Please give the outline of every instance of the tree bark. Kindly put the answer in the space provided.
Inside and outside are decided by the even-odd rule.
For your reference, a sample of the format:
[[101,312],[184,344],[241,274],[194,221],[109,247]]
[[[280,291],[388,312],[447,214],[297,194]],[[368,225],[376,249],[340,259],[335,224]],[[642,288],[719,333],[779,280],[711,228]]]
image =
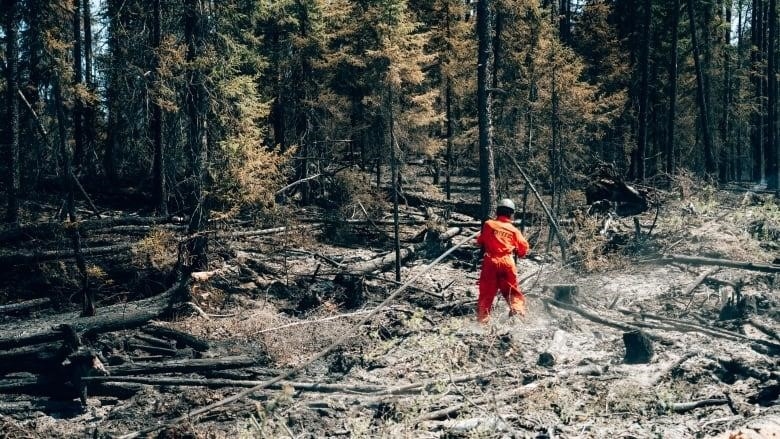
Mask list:
[[153,191],[153,204],[158,215],[167,215],[167,195],[165,177],[165,166],[164,162],[165,156],[164,143],[162,130],[163,114],[159,96],[161,85],[161,79],[159,75],[161,42],[161,23],[162,19],[161,6],[161,0],[154,0],[152,11],[152,39],[151,44],[154,52],[151,70],[151,101],[150,129],[153,146],[153,165],[152,169]]
[[767,189],[774,190],[780,188],[778,185],[780,176],[778,165],[778,156],[779,156],[777,136],[777,83],[776,60],[777,54],[775,53],[777,28],[777,7],[776,0],[769,0],[768,15],[767,19],[769,31],[767,49],[767,140],[764,152],[765,174],[767,182]]
[[104,146],[103,161],[103,169],[109,184],[116,184],[117,178],[116,156],[119,148],[120,130],[120,92],[119,67],[122,63],[122,53],[120,49],[120,27],[121,5],[124,0],[107,0],[109,26],[108,37],[108,50],[112,67],[107,73],[106,96],[107,120],[107,134]]
[[623,339],[626,351],[624,358],[624,363],[629,364],[642,364],[649,363],[652,359],[654,355],[652,340],[645,335],[642,331],[637,330],[635,331],[625,332],[623,335]]
[[[103,308],[101,316],[81,317],[74,312],[59,316],[59,323],[69,325],[79,334],[88,333],[95,334],[134,328],[145,325],[151,320],[159,317],[169,310],[171,305],[181,301],[181,295],[186,289],[186,284],[178,284],[159,295],[138,301],[114,305]],[[61,330],[52,329],[53,323],[50,317],[45,319],[29,320],[22,327],[15,325],[11,328],[0,328],[0,349],[10,349],[64,339],[64,334]]]
[[635,176],[638,182],[644,181],[646,172],[645,159],[647,148],[648,129],[649,95],[648,86],[649,82],[651,34],[652,9],[650,0],[644,0],[643,36],[640,66],[641,71],[639,103],[639,114],[637,138],[637,146],[634,161]]
[[[84,42],[82,51],[84,60],[84,83],[86,88],[90,94],[96,94],[96,90],[95,83],[92,72],[93,66],[92,43],[92,21],[91,0],[83,0],[82,9]],[[85,102],[83,106],[83,132],[85,155],[89,154],[95,150],[96,138],[96,127],[97,123],[96,116],[96,108],[94,104],[90,102]],[[86,168],[91,174],[95,174],[97,170],[92,160],[86,160]]]
[[694,11],[693,0],[687,0],[688,17],[690,24],[691,42],[695,68],[697,85],[697,95],[699,107],[699,115],[703,133],[705,172],[708,176],[713,177],[717,175],[717,163],[715,159],[713,145],[711,128],[709,114],[708,97],[706,87],[706,82],[704,76],[704,71],[700,57],[700,51],[698,41]]
[[724,29],[722,46],[723,48],[723,82],[721,131],[721,146],[719,156],[719,181],[726,183],[730,178],[732,161],[730,156],[732,141],[731,137],[732,123],[731,118],[732,92],[732,51],[731,42],[732,10],[732,2],[728,1],[724,6],[725,10]]
[[674,0],[671,2],[672,14],[672,43],[669,68],[669,106],[667,120],[666,168],[667,174],[674,175],[676,166],[676,148],[675,144],[676,128],[676,114],[678,79],[678,59],[680,11],[680,0]]
[[227,356],[229,357],[194,359],[170,360],[161,362],[137,363],[131,363],[115,366],[110,366],[107,368],[111,376],[121,376],[145,374],[174,373],[186,373],[237,368],[249,367],[258,365],[259,359],[247,356]]
[[[208,105],[208,92],[205,87],[205,73],[196,64],[188,74],[188,88],[186,94],[186,112],[189,120],[187,141],[191,152],[191,163],[193,179],[193,196],[195,204],[188,229],[189,238],[187,246],[188,256],[186,271],[190,272],[204,269],[207,265],[207,250],[208,240],[206,236],[200,233],[208,220],[209,206],[205,184],[208,148],[207,127]],[[206,47],[207,17],[207,3],[203,0],[186,0],[185,5],[185,38],[187,46],[187,61],[194,64],[197,59],[204,55]]]
[[763,181],[764,171],[763,162],[765,106],[764,98],[763,77],[760,70],[763,62],[763,54],[762,47],[764,43],[764,32],[763,21],[764,0],[753,0],[751,11],[751,78],[754,85],[754,109],[752,114],[751,133],[752,155],[752,180],[757,183]]
[[[81,0],[73,0],[74,9],[72,21],[73,25],[73,75],[73,81],[75,88],[83,87],[83,71],[82,67],[83,59],[83,44],[81,26],[82,22],[81,5]],[[74,96],[74,102],[72,114],[73,134],[74,138],[73,159],[73,165],[76,169],[80,169],[84,159],[85,152],[84,129],[83,119],[84,111],[84,104],[82,99],[77,92]]]
[[481,220],[486,220],[495,212],[496,202],[495,164],[494,162],[491,94],[489,90],[491,46],[491,0],[482,0],[477,3],[477,35],[478,39],[477,98],[479,153],[480,185]]
[[4,0],[3,5],[6,10],[4,21],[4,26],[6,45],[5,49],[6,67],[6,115],[5,126],[8,145],[6,153],[8,169],[6,192],[7,194],[6,221],[13,223],[17,222],[19,217],[20,173],[19,116],[18,99],[17,95],[19,91],[18,62],[18,47],[17,42],[19,25],[18,0]]

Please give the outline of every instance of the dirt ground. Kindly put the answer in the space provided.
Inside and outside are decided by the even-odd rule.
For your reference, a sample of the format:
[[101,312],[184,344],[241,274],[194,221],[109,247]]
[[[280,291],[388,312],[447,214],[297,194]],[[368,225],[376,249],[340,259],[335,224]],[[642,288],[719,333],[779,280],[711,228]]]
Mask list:
[[[770,264],[780,256],[780,208],[774,196],[735,188],[697,190],[683,183],[656,196],[661,204],[637,217],[643,234],[637,239],[632,217],[612,220],[611,231],[600,233],[605,218],[583,217],[565,228],[573,242],[570,259],[563,265],[556,251],[546,253],[547,227],[542,223],[529,226],[534,253],[517,264],[529,307],[526,317],[509,317],[505,302],[497,300],[490,325],[477,325],[474,314],[478,268],[471,242],[434,267],[429,265],[438,254],[419,255],[401,268],[402,281],[420,275],[407,290],[364,325],[358,322],[398,288],[390,271],[358,279],[363,301],[348,308],[334,291],[343,287],[333,281],[338,268],[323,258],[345,265],[372,257],[387,244],[372,243],[347,226],[338,233],[355,234],[347,247],[329,231],[311,234],[299,232],[243,241],[240,250],[263,256],[269,272],[250,282],[231,281],[235,288],[228,292],[211,282],[196,283],[191,298],[205,314],[189,312],[164,324],[211,340],[209,356],[250,355],[258,358],[257,367],[214,374],[214,377],[265,381],[296,366],[307,365],[280,387],[262,390],[174,426],[143,435],[170,438],[273,438],[370,437],[445,438],[466,437],[555,438],[780,438],[780,338],[780,299],[778,273],[688,264],[662,259],[662,255],[676,254]],[[158,425],[242,391],[235,387],[214,389],[197,386],[148,386],[130,398],[90,397],[83,411],[64,413],[38,411],[0,417],[0,438],[56,437],[61,438],[118,437]],[[626,364],[623,336],[627,329],[638,328],[653,336],[654,355],[648,364]],[[571,308],[557,306],[551,285],[576,284],[579,291]],[[308,360],[348,333],[350,338],[323,358],[308,365]],[[612,248],[608,239],[618,233],[629,240]],[[456,244],[477,229],[466,228],[451,241]],[[411,237],[422,226],[404,226],[405,237]],[[315,297],[315,306],[301,307],[303,297]],[[17,397],[3,394],[0,408]],[[302,383],[329,385],[320,389],[302,387]],[[733,314],[720,315],[728,304]],[[403,208],[407,217],[415,209]]]

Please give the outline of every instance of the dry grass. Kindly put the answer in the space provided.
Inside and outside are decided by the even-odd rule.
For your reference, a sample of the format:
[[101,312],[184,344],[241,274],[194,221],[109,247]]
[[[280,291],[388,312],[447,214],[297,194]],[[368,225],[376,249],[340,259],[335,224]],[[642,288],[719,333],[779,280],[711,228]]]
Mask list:
[[160,269],[175,264],[178,252],[178,241],[175,235],[171,231],[157,228],[153,228],[147,235],[137,243],[133,250],[133,261],[138,267]]

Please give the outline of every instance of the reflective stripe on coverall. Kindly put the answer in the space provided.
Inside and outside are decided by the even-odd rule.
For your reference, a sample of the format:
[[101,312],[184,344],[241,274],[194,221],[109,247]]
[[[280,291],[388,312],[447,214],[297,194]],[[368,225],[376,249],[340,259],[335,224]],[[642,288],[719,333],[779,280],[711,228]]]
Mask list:
[[484,256],[479,281],[479,295],[477,307],[477,317],[480,322],[488,322],[492,305],[497,291],[501,291],[510,308],[510,314],[525,314],[524,296],[517,283],[516,268],[512,253],[517,253],[519,257],[524,257],[529,249],[528,243],[517,228],[512,224],[510,218],[505,216],[500,216],[495,220],[489,220],[484,223],[481,234],[477,237],[477,244],[484,249]]

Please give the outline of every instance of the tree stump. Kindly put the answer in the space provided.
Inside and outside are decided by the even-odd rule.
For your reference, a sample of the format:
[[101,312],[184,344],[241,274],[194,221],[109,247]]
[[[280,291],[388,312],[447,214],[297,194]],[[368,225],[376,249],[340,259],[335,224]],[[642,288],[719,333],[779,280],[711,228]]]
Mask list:
[[553,294],[554,300],[564,303],[574,305],[577,303],[577,298],[579,294],[579,286],[572,284],[561,284],[559,285],[550,285],[546,287],[551,290]]
[[746,296],[741,294],[736,297],[727,301],[721,309],[719,315],[719,320],[746,319],[757,312],[756,296]]
[[555,364],[555,359],[554,355],[548,352],[544,352],[538,355],[537,365],[547,368],[553,367]]
[[654,353],[651,339],[641,331],[634,331],[623,333],[623,340],[625,345],[626,351],[624,359],[624,363],[629,364],[640,364],[649,363],[653,357]]

